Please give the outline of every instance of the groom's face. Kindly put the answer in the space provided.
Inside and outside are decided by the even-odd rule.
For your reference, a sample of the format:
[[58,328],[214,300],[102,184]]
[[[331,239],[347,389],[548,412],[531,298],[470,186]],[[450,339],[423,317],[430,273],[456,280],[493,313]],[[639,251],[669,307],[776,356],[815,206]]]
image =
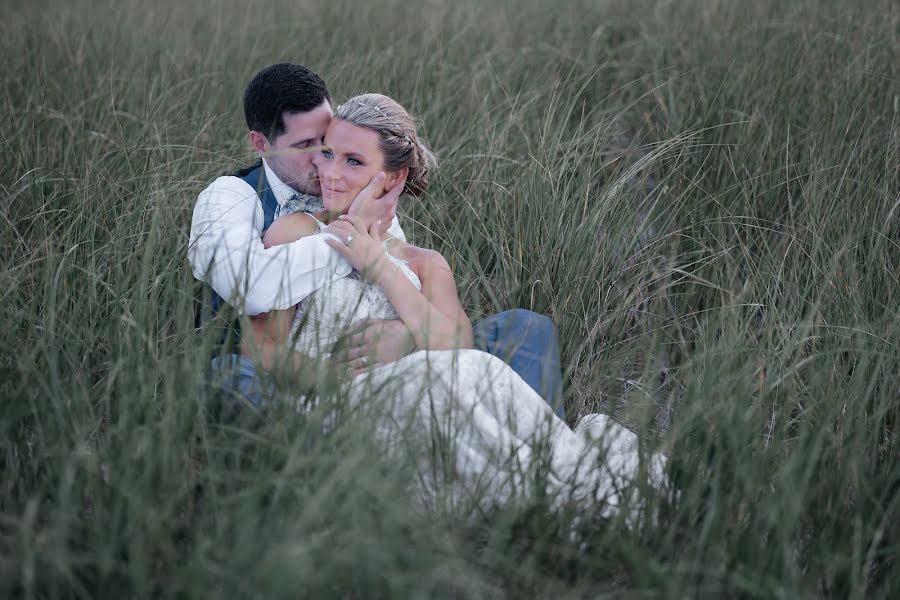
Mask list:
[[333,115],[332,108],[326,100],[322,105],[309,112],[283,113],[285,129],[283,133],[265,144],[263,153],[269,166],[281,180],[299,192],[316,195],[321,195],[321,190],[317,170],[311,159],[320,152],[321,143]]

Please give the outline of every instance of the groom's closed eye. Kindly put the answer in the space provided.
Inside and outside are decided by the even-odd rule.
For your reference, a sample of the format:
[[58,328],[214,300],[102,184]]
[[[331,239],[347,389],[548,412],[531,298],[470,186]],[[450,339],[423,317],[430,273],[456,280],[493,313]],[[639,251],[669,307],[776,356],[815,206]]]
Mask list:
[[308,149],[314,146],[319,144],[319,141],[315,139],[305,139],[290,145],[294,148],[299,149]]

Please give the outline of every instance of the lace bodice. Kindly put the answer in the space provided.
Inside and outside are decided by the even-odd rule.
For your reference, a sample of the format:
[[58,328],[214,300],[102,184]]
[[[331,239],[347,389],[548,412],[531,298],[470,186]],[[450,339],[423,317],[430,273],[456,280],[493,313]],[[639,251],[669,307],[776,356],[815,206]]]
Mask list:
[[[354,270],[347,276],[327,284],[309,296],[300,303],[293,322],[290,338],[295,349],[310,356],[330,355],[333,346],[345,329],[354,322],[364,319],[395,319],[399,317],[381,287],[364,279],[360,273]],[[388,250],[389,239],[383,242],[388,259],[421,291],[421,282],[407,262],[391,254]],[[317,220],[318,227],[322,229],[326,226]]]

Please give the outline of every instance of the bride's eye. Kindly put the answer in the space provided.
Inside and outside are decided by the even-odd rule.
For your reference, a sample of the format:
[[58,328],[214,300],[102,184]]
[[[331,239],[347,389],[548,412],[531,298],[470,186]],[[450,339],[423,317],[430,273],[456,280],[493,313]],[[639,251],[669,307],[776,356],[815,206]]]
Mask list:
[[324,158],[328,159],[332,159],[333,158],[333,154],[331,150],[323,148],[321,152]]
[[362,165],[362,162],[354,158],[348,158],[347,160],[348,164],[356,166],[358,166]]

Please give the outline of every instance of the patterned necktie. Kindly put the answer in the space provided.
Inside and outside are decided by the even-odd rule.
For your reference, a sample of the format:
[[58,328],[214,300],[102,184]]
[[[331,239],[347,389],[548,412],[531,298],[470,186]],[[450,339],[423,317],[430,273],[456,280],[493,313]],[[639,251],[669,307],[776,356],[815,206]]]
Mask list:
[[315,213],[324,209],[322,201],[320,197],[307,194],[294,193],[291,197],[284,202],[280,204],[275,214],[275,219],[283,215],[301,212],[311,213]]

